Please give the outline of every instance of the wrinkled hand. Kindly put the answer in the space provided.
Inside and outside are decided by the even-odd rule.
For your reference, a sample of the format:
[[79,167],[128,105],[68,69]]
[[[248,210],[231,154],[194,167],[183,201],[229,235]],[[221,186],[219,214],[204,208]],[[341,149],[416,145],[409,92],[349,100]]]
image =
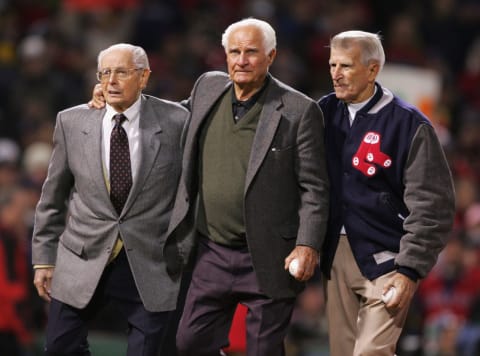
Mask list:
[[386,305],[385,303],[386,308],[393,312],[396,312],[405,308],[408,308],[415,292],[416,291],[417,283],[405,275],[399,273],[395,273],[389,281],[384,285],[382,294],[384,294],[393,286],[397,290],[394,296]]
[[101,84],[96,84],[93,90],[92,95],[92,100],[88,101],[88,105],[90,108],[101,109],[105,106],[105,98],[104,98],[102,89]]
[[35,269],[34,280],[34,284],[40,297],[46,301],[50,302],[51,298],[50,299],[51,285],[54,268],[52,266],[47,268],[39,268]]
[[315,271],[315,267],[318,265],[319,257],[318,251],[308,246],[298,245],[285,259],[285,263],[284,267],[287,271],[291,261],[296,258],[298,259],[299,263],[297,275],[294,277],[299,281],[305,282],[312,277]]

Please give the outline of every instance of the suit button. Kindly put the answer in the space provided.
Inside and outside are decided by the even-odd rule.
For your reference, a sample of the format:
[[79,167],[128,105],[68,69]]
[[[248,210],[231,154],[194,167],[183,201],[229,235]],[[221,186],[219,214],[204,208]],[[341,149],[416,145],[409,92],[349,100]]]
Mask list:
[[124,223],[123,222],[123,219],[119,219],[118,222],[120,224]]

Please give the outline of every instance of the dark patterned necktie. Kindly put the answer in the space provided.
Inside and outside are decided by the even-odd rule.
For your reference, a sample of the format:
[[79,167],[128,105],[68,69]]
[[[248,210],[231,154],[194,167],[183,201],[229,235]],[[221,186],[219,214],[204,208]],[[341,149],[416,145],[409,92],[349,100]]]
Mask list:
[[121,124],[127,119],[123,114],[118,114],[113,117],[115,124],[111,134],[110,145],[110,196],[112,203],[118,214],[120,214],[127,199],[132,183],[131,163],[130,160],[129,146],[127,134]]

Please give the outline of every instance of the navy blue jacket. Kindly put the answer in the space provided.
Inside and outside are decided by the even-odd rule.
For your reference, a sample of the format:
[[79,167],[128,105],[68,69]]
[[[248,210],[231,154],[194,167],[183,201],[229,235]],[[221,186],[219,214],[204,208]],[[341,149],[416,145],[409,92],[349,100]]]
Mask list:
[[[454,209],[454,196],[451,175],[442,150],[429,120],[416,109],[377,84],[376,93],[366,105],[358,111],[350,128],[346,104],[337,99],[334,93],[323,97],[319,102],[325,117],[325,141],[328,171],[331,184],[330,197],[330,216],[322,256],[321,268],[328,277],[338,243],[341,227],[344,226],[356,261],[363,275],[370,280],[396,269],[415,280],[426,275],[433,266],[440,251],[444,246],[453,221]],[[444,209],[439,214],[433,212],[440,207]]]

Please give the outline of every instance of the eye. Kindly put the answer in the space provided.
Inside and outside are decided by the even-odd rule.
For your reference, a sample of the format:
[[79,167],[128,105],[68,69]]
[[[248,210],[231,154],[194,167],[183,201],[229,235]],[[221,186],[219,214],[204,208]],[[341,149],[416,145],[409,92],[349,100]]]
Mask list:
[[121,68],[117,69],[116,68],[116,73],[119,78],[126,78],[128,74],[128,73],[127,69]]
[[111,70],[109,69],[105,69],[101,71],[102,76],[107,76],[108,78],[111,74]]

